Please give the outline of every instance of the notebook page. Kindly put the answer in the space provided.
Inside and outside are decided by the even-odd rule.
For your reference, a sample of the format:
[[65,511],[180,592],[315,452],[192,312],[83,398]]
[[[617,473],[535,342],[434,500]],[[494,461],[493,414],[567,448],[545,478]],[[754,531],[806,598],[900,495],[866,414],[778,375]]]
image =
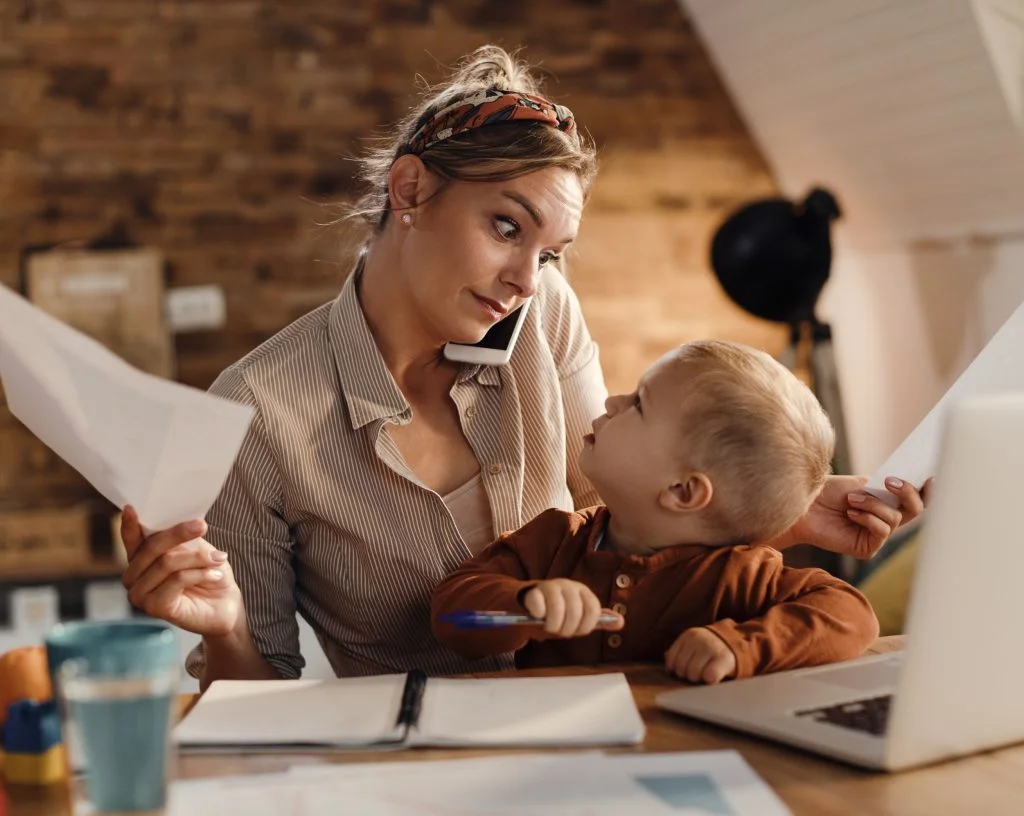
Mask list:
[[385,675],[376,677],[321,680],[297,680],[217,681],[205,692],[191,712],[175,729],[175,739],[183,749],[252,746],[358,746],[401,737],[402,733],[395,725],[406,675]]
[[427,683],[418,728],[409,738],[412,744],[484,746],[577,745],[632,744],[642,741],[645,729],[625,677],[620,672],[569,677],[460,679],[431,678]]

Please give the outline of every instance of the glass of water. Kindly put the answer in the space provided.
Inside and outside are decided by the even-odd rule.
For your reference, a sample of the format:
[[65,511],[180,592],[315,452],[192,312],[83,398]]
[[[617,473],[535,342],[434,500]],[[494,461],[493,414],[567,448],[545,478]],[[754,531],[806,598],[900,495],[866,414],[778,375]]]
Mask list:
[[147,814],[164,812],[175,754],[171,738],[181,673],[176,663],[159,663],[148,666],[97,656],[67,660],[60,668],[59,688],[65,715],[76,742],[84,772],[84,791],[75,791],[74,814]]

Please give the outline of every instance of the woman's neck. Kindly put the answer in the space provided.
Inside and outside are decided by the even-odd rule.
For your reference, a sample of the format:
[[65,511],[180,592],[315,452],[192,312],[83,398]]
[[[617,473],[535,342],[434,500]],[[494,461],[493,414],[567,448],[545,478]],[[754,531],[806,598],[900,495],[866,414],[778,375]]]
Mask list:
[[415,308],[407,290],[405,282],[397,272],[399,265],[398,253],[385,235],[379,237],[363,260],[357,290],[359,300],[371,333],[387,367],[403,391],[414,390],[425,380],[436,382],[440,373],[453,374],[459,367],[447,361],[442,354],[443,342],[429,336],[421,316]]

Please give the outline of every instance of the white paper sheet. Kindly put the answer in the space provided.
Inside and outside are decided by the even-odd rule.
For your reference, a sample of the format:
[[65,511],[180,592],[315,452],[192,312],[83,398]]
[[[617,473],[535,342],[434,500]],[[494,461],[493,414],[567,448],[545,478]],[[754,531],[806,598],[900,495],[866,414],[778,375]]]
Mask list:
[[8,288],[0,285],[0,373],[10,411],[116,506],[134,505],[144,526],[156,530],[205,515],[219,493],[245,435],[252,413],[250,408],[138,371],[92,339],[41,311]]
[[884,479],[890,475],[902,478],[919,487],[933,474],[938,462],[942,428],[946,410],[951,402],[968,395],[982,395],[1024,390],[1024,303],[1010,317],[943,396],[895,451],[871,476],[867,485],[868,491],[895,506],[897,501],[884,485]]
[[462,760],[399,762],[316,768],[294,774],[175,783],[172,792],[171,816],[221,816],[226,812],[243,812],[250,816],[288,813],[297,816],[332,816],[341,812],[375,816],[585,816],[783,816],[791,812],[735,750],[628,755],[566,754],[528,754]]

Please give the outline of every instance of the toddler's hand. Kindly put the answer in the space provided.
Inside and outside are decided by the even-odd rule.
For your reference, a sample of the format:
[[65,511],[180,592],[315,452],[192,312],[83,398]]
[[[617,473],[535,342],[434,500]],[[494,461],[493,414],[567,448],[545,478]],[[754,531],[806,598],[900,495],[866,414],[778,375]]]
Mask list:
[[542,580],[523,597],[523,605],[531,616],[544,620],[543,629],[546,633],[564,638],[586,636],[598,628],[613,631],[621,629],[625,624],[620,615],[615,623],[598,625],[598,621],[602,613],[611,614],[608,610],[603,610],[597,597],[585,584],[567,579]]
[[736,660],[732,651],[720,638],[707,628],[699,627],[686,630],[676,640],[665,654],[665,664],[668,671],[683,679],[696,683],[714,684],[733,676],[736,671]]

